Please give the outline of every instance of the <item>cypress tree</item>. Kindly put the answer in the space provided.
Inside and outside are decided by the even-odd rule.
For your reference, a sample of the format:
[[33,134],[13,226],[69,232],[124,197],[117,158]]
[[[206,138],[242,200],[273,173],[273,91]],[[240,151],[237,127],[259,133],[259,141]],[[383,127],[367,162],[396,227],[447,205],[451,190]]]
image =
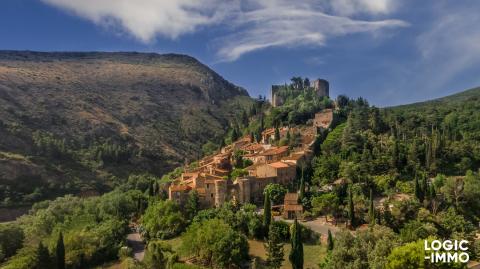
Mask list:
[[418,179],[417,175],[416,177],[415,175],[415,179],[414,190],[415,196],[418,200],[422,201],[424,199],[421,199],[421,192],[420,185]]
[[40,242],[38,245],[36,254],[37,256],[37,264],[36,268],[40,269],[49,268],[51,267],[50,261],[50,255],[48,249]]
[[436,193],[435,188],[433,184],[431,184],[430,187],[429,191],[430,195],[431,200],[432,199],[435,199],[436,197]]
[[332,251],[334,247],[334,243],[332,234],[329,228],[328,230],[327,245],[327,250]]
[[274,138],[277,143],[280,139],[280,132],[278,127],[275,127],[275,131]]
[[370,189],[370,193],[369,208],[369,212],[368,212],[370,220],[370,224],[373,225],[375,224],[375,215],[374,208],[373,195],[373,191],[374,190]]
[[278,226],[271,225],[269,229],[268,239],[266,244],[264,244],[264,249],[265,247],[267,257],[266,261],[269,268],[277,269],[281,267],[282,263],[284,260],[284,255],[283,244],[280,236],[280,232]]
[[57,265],[57,269],[65,269],[65,250],[63,236],[62,232],[60,232],[57,240],[56,249],[56,255]]
[[303,248],[303,244],[301,241],[301,228],[296,218],[295,219],[292,229],[291,238],[291,250],[290,252],[289,259],[292,265],[292,269],[303,269],[304,257]]
[[255,141],[254,133],[252,132],[250,132],[250,142],[252,143],[256,142]]
[[272,215],[271,214],[271,203],[269,191],[265,193],[264,206],[264,217],[263,224],[266,238],[269,234],[269,229],[271,222]]
[[355,220],[354,205],[353,201],[352,184],[349,188],[349,199],[348,216],[349,214],[350,225],[353,227],[355,227]]
[[304,197],[305,188],[304,171],[302,167],[302,174],[300,182],[299,193],[299,202],[301,202],[302,201]]
[[427,198],[428,198],[430,193],[429,192],[428,185],[426,177],[426,174],[423,174],[422,177],[422,199],[423,197],[422,201]]

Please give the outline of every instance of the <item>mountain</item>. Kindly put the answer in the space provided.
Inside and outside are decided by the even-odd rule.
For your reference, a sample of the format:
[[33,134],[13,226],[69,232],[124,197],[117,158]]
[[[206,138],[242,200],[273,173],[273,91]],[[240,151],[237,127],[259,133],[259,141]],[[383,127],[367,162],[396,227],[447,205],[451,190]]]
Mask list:
[[27,202],[58,194],[83,191],[99,191],[110,189],[120,179],[126,178],[128,174],[146,172],[159,175],[185,162],[197,159],[201,154],[201,146],[208,141],[223,137],[229,124],[238,113],[253,103],[246,90],[232,84],[195,59],[186,55],[122,52],[117,53],[95,52],[60,52],[0,51],[0,200],[6,205],[16,202]]

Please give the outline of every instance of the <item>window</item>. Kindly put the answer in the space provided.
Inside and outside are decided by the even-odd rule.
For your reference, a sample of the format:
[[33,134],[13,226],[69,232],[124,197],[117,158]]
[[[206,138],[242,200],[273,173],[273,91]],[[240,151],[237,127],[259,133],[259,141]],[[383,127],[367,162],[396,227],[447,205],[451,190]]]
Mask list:
[[207,189],[209,189],[209,184],[206,184]]
[[210,197],[213,198],[213,194],[214,193],[210,194]]

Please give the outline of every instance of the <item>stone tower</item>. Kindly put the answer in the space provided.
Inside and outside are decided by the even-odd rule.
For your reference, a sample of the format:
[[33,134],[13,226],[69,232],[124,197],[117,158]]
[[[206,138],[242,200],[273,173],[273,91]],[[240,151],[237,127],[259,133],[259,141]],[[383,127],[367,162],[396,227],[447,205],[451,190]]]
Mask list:
[[216,207],[220,207],[226,201],[227,191],[227,180],[219,179],[221,180],[215,180],[214,184],[215,186],[215,205]]
[[326,80],[322,79],[318,79],[313,82],[313,87],[315,91],[317,94],[317,96],[322,97],[324,96],[329,97],[329,82]]
[[239,197],[239,202],[242,203],[250,203],[251,199],[250,197],[251,193],[250,180],[249,178],[240,178],[238,179],[239,189],[238,195]]
[[279,89],[280,91],[281,86],[279,85],[272,85],[271,89],[271,93],[270,100],[273,107],[281,106],[283,104],[283,100],[278,94]]

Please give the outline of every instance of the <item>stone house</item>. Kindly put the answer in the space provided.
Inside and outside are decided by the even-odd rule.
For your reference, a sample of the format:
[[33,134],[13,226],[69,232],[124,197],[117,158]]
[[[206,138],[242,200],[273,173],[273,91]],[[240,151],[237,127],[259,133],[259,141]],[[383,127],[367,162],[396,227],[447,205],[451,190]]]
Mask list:
[[298,193],[287,193],[284,199],[283,218],[286,219],[301,218],[303,213],[303,207],[302,205],[298,203],[299,196]]

